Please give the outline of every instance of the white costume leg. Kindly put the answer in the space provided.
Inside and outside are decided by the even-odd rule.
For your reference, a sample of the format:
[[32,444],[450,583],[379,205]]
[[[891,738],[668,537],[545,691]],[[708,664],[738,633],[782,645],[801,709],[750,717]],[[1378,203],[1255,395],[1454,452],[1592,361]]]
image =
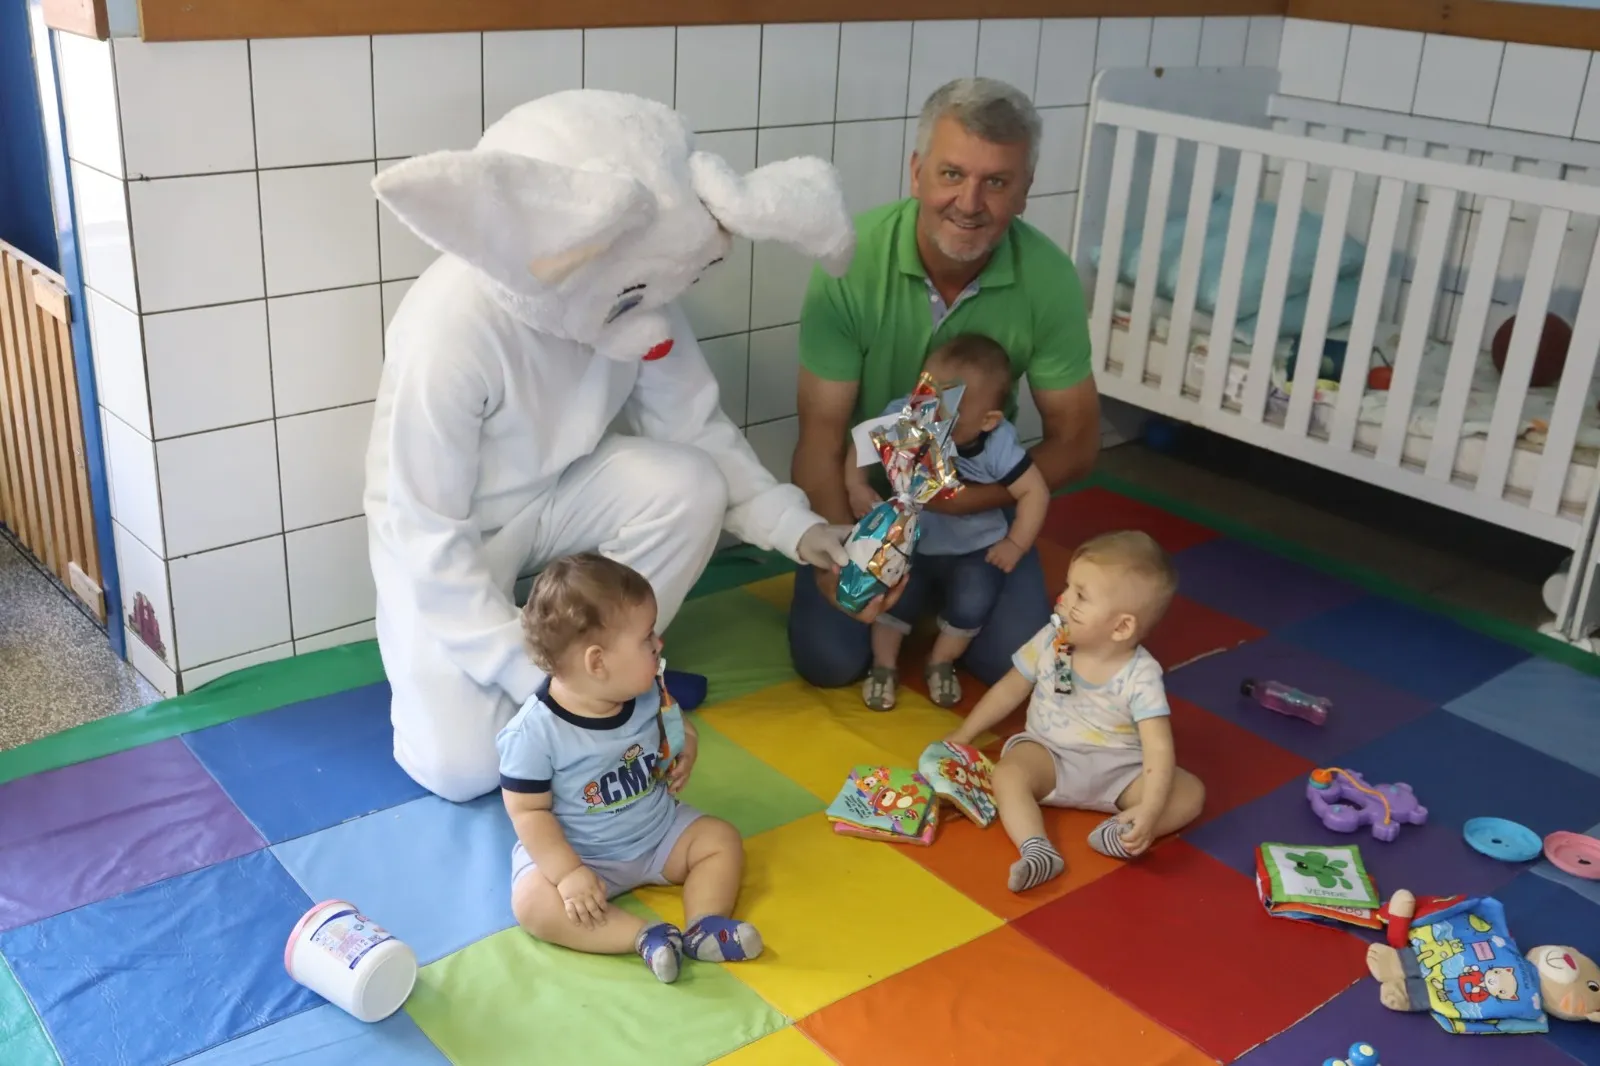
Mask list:
[[[486,540],[484,551],[497,584],[509,599],[517,574],[567,554],[594,549],[641,572],[656,590],[660,630],[668,625],[714,552],[726,511],[726,483],[716,464],[699,448],[613,435],[563,473],[555,487]],[[378,593],[377,636],[391,690],[396,762],[419,784],[448,801],[464,802],[493,791],[498,786],[498,758],[493,739],[529,694],[509,694],[498,688],[481,686],[454,664],[420,622],[401,569],[380,543],[371,545]]]

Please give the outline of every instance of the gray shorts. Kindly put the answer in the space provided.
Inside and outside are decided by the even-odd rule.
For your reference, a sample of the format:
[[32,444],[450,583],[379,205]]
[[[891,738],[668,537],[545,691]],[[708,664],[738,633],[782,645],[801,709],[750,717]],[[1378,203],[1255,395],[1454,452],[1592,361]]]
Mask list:
[[1090,810],[1113,814],[1118,812],[1116,801],[1131,783],[1143,773],[1143,757],[1141,748],[1092,747],[1060,748],[1051,746],[1038,736],[1025,731],[1008,738],[1002,750],[1002,757],[1018,743],[1027,742],[1038,745],[1051,754],[1055,764],[1055,782],[1053,790],[1040,801],[1046,805]]
[[[606,886],[607,898],[614,898],[642,885],[664,885],[669,883],[664,877],[664,869],[673,848],[688,827],[702,816],[702,812],[680,801],[665,834],[652,850],[637,858],[628,860],[594,860],[583,863],[599,876]],[[511,881],[513,887],[522,876],[537,868],[519,839],[512,850]]]

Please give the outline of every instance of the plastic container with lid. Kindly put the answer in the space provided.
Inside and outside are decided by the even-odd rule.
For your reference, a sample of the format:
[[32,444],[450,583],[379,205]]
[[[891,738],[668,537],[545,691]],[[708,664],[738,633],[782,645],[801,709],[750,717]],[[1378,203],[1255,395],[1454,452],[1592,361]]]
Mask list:
[[293,979],[365,1023],[378,1022],[394,1013],[405,1003],[415,983],[418,967],[415,953],[409,946],[364,916],[349,901],[333,900],[317,904],[300,919],[285,946],[285,970]]

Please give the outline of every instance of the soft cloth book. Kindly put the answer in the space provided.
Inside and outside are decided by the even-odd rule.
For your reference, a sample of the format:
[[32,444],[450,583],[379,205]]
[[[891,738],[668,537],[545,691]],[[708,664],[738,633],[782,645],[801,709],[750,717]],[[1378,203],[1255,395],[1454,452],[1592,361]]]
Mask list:
[[991,776],[993,767],[991,760],[974,746],[939,741],[929,745],[918,759],[918,772],[929,782],[937,797],[953,805],[978,826],[987,828],[996,817]]
[[1337,926],[1351,925],[1373,929],[1383,928],[1376,888],[1363,866],[1358,847],[1351,845],[1325,846],[1298,846],[1279,843],[1263,843],[1257,850],[1256,875],[1258,894],[1270,915]]
[[937,822],[933,788],[924,776],[910,769],[864,765],[853,768],[840,791],[825,812],[837,832],[900,843],[931,844]]

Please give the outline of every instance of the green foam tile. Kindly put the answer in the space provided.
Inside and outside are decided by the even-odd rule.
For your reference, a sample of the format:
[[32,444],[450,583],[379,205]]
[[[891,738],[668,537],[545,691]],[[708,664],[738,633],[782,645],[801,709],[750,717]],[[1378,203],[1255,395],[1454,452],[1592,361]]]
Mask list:
[[29,1001],[7,965],[0,959],[0,1062],[10,1066],[60,1066],[60,1060]]
[[684,801],[704,812],[732,823],[746,839],[822,810],[825,806],[815,796],[704,722],[696,721],[699,738],[699,750],[694,771],[682,795]]
[[740,589],[733,589],[686,602],[664,635],[665,653],[671,668],[706,675],[709,685],[707,702],[720,702],[781,684],[797,677],[788,653],[787,620],[783,612],[764,600]]
[[720,965],[687,960],[676,984],[659,983],[635,954],[612,957],[588,955],[541,943],[515,928],[491,936],[422,969],[405,1011],[456,1066],[488,1066],[528,1062],[649,1063],[653,1066],[701,1066],[787,1025],[787,1020]]

